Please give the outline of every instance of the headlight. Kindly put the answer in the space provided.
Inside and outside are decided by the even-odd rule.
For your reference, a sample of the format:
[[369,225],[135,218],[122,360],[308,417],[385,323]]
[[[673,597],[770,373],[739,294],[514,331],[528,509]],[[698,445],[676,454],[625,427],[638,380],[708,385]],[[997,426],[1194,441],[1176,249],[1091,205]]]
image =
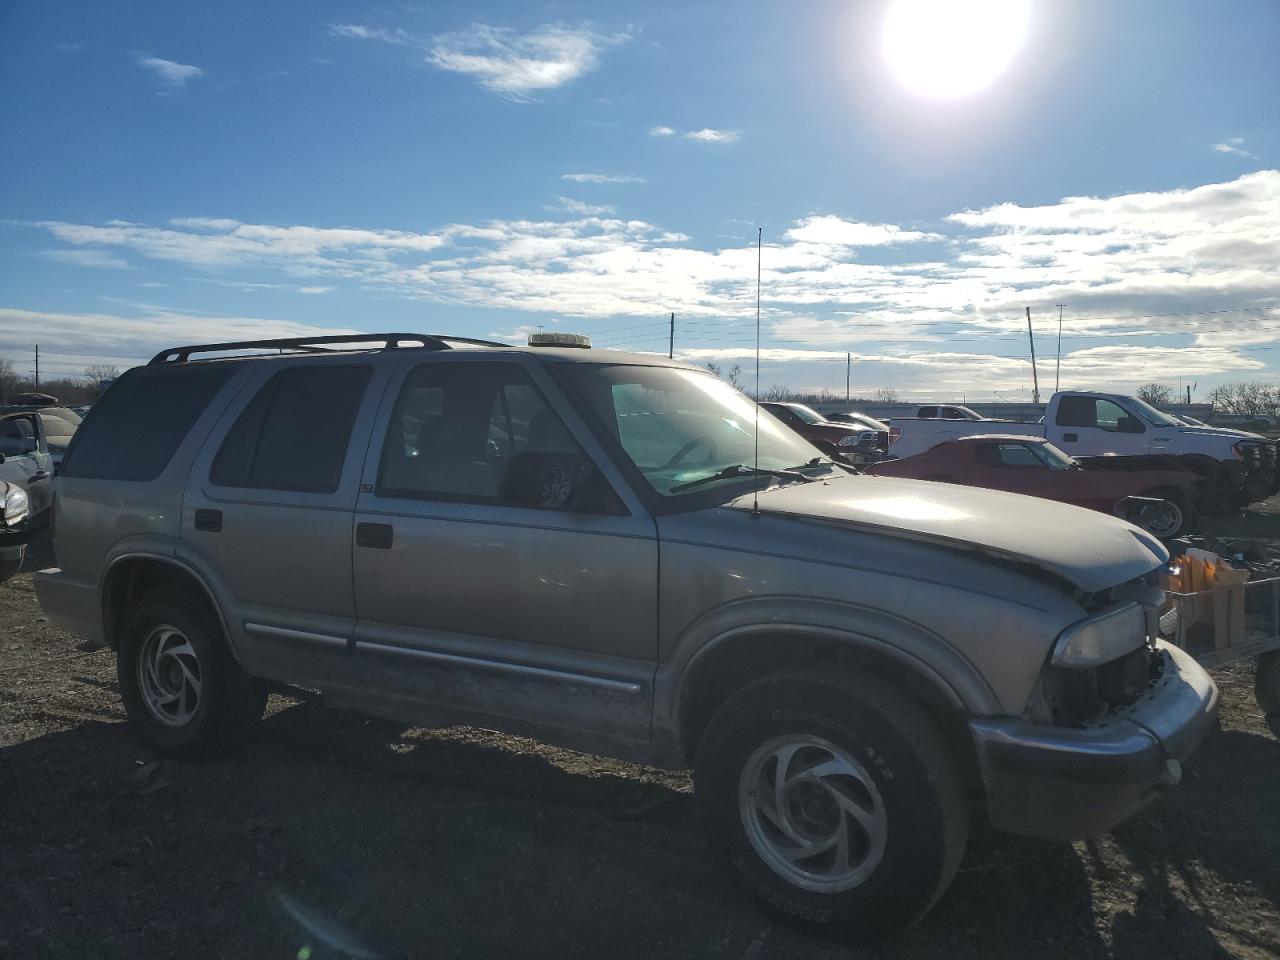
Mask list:
[[841,447],[850,447],[857,446],[859,442],[859,437],[856,435],[846,435],[839,440],[837,445]]
[[4,496],[3,505],[3,518],[5,526],[15,526],[25,520],[29,511],[29,503],[25,491],[18,487],[10,485],[8,491]]
[[1147,618],[1145,608],[1136,603],[1129,603],[1108,610],[1069,626],[1060,635],[1054,649],[1051,662],[1054,666],[1077,669],[1094,667],[1117,659],[1142,646],[1146,641]]

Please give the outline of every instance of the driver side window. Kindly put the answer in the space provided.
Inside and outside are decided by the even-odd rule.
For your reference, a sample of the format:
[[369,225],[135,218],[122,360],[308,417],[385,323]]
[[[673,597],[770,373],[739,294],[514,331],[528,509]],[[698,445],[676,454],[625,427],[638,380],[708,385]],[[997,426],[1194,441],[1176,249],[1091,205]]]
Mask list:
[[519,365],[508,363],[422,363],[408,372],[387,427],[375,491],[379,496],[516,506],[569,511],[606,512],[587,502],[603,483],[562,420]]

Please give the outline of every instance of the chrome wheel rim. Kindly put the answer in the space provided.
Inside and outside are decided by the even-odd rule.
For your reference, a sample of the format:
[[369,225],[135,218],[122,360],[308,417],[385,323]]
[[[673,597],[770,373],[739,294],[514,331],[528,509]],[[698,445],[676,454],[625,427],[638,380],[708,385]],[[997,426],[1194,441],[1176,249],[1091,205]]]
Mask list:
[[1183,515],[1178,504],[1166,499],[1162,508],[1157,511],[1154,516],[1147,519],[1143,526],[1145,530],[1160,539],[1173,535],[1182,525]]
[[816,892],[834,893],[859,886],[873,874],[884,854],[888,826],[884,805],[877,787],[865,768],[842,748],[816,735],[790,734],[767,741],[752,754],[743,768],[739,785],[739,811],[746,834],[755,851],[776,874],[797,887]]
[[189,723],[199,706],[202,687],[202,673],[196,652],[182,632],[170,625],[160,625],[151,629],[142,642],[137,664],[138,683],[143,702],[151,716],[166,726],[179,727]]

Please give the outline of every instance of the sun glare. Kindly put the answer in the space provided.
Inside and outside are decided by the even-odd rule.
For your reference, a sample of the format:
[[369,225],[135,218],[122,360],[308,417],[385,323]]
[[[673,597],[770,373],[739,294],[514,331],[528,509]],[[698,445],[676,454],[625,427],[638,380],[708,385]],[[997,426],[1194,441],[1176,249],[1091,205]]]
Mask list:
[[883,50],[887,63],[900,82],[914,94],[932,98],[955,98],[973,94],[989,86],[1007,67],[1024,43],[1030,18],[1028,0],[893,0],[884,21]]

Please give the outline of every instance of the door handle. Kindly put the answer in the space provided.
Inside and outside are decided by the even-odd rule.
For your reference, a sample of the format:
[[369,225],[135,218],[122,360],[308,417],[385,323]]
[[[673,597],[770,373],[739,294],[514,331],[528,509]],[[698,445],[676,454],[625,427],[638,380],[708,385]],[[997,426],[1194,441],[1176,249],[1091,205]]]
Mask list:
[[221,532],[223,520],[222,511],[214,509],[196,509],[194,519],[194,526],[196,530],[211,532]]
[[37,482],[49,479],[51,475],[47,472],[43,471],[39,471],[28,476],[28,482]]
[[393,543],[393,528],[390,524],[361,522],[356,525],[356,544],[359,546],[378,549],[390,549]]
[[1063,438],[1064,442],[1078,442],[1078,433],[1064,433]]

